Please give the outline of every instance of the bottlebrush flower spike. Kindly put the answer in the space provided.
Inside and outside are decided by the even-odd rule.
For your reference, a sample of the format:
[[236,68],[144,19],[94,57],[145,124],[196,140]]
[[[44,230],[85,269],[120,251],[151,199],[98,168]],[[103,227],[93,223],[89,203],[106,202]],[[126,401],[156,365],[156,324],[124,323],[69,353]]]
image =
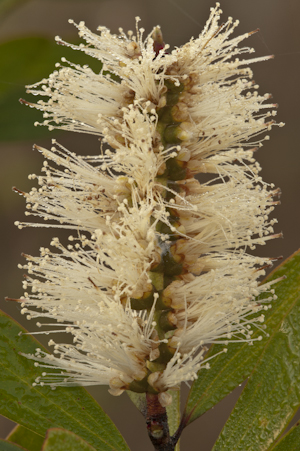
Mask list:
[[[171,402],[166,390],[195,379],[200,368],[209,366],[205,356],[206,346],[213,343],[252,342],[252,327],[263,329],[264,312],[275,295],[270,283],[260,286],[259,281],[271,259],[252,256],[246,252],[274,237],[273,226],[277,220],[267,218],[274,208],[279,191],[261,180],[259,165],[252,155],[267,137],[258,137],[272,128],[275,105],[267,102],[271,95],[258,95],[249,65],[271,57],[244,59],[253,49],[238,45],[253,33],[231,37],[237,23],[230,18],[222,25],[218,24],[221,11],[218,3],[199,37],[168,53],[158,26],[143,40],[144,29],[112,36],[106,27],[99,27],[100,34],[92,34],[82,22],[75,26],[88,45],[70,45],[57,38],[58,42],[84,52],[104,63],[100,73],[95,73],[87,66],[80,66],[64,61],[48,79],[29,87],[27,92],[47,98],[32,105],[44,112],[43,125],[102,136],[101,154],[94,156],[79,156],[57,144],[50,150],[37,147],[45,157],[43,175],[31,175],[41,185],[25,195],[29,214],[45,220],[44,224],[16,223],[21,229],[24,225],[68,228],[74,231],[66,248],[55,237],[51,244],[53,250],[42,247],[40,257],[27,256],[25,288],[32,290],[22,298],[23,312],[30,318],[49,318],[47,332],[65,331],[73,336],[73,344],[57,344],[50,339],[55,351],[51,356],[39,350],[31,358],[48,371],[36,383],[53,385],[82,385],[107,384],[115,396],[126,390],[158,395],[162,406]],[[254,298],[267,290],[271,295],[258,304]],[[201,182],[201,174],[211,174],[210,180]]]

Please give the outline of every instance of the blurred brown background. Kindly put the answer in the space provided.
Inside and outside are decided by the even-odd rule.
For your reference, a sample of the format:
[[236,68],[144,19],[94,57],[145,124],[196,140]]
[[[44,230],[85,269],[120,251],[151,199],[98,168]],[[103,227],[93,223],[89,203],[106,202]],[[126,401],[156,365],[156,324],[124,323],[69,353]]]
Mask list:
[[[263,168],[262,177],[282,189],[282,205],[275,210],[279,223],[276,231],[283,231],[284,239],[270,242],[267,247],[259,250],[262,255],[287,257],[299,247],[300,214],[298,210],[300,193],[299,173],[300,153],[298,138],[300,113],[299,102],[300,34],[299,27],[300,5],[299,0],[222,0],[221,5],[226,19],[228,15],[240,20],[239,33],[260,28],[260,32],[251,37],[247,44],[256,48],[256,56],[274,54],[276,59],[254,66],[255,81],[259,84],[261,93],[271,92],[275,101],[279,103],[278,120],[287,123],[283,129],[274,129],[270,139],[258,153],[257,157]],[[126,30],[135,28],[134,17],[138,15],[142,20],[141,24],[149,33],[154,25],[161,25],[165,41],[174,46],[179,46],[200,33],[209,15],[209,8],[215,4],[210,0],[50,0],[23,0],[20,5],[2,16],[0,24],[0,43],[21,36],[45,36],[52,39],[57,34],[69,41],[76,39],[76,30],[67,22],[70,17],[77,21],[84,20],[89,28],[95,32],[97,25],[105,25],[117,34],[119,26]],[[13,225],[14,221],[24,219],[24,200],[10,190],[15,185],[26,192],[32,185],[27,178],[28,173],[39,172],[42,160],[38,152],[32,152],[32,140],[20,141],[18,136],[12,136],[6,143],[0,137],[1,155],[0,199],[2,216],[1,225],[1,288],[0,305],[2,309],[24,324],[24,318],[19,315],[18,306],[4,301],[4,296],[19,297],[22,293],[21,284],[22,272],[17,269],[17,263],[21,261],[21,252],[37,254],[39,247],[48,243],[51,237],[56,235],[54,230],[27,229],[20,231]],[[109,395],[106,388],[93,388],[92,392],[104,409],[114,420],[133,451],[140,451],[142,442],[144,451],[153,450],[147,437],[143,419],[124,394],[119,399]],[[209,451],[232,408],[239,393],[235,392],[184,431],[182,439],[182,449]],[[96,151],[99,145],[97,138],[67,133],[58,135],[58,142],[79,153],[88,147],[89,153]],[[5,437],[14,423],[0,418],[0,437]],[[50,146],[50,138],[40,138],[37,143],[44,146]],[[3,73],[0,85],[10,83]],[[18,59],[16,58],[14,70],[18,71]],[[26,327],[32,330],[33,325],[27,322]],[[6,0],[0,0],[0,8],[5,4]],[[57,137],[55,130],[50,137]],[[18,74],[22,84],[22,74]],[[13,101],[18,102],[17,96]]]

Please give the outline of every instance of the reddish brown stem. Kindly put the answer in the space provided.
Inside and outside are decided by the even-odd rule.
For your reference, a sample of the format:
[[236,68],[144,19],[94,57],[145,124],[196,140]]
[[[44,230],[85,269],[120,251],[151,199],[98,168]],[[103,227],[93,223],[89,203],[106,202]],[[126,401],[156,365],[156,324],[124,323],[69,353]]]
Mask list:
[[158,395],[146,393],[147,406],[146,421],[149,438],[154,446],[155,450],[160,451],[174,451],[176,444],[180,437],[183,427],[179,426],[177,432],[172,436],[170,436],[168,424],[168,420],[166,411],[165,407],[162,407],[158,399]]

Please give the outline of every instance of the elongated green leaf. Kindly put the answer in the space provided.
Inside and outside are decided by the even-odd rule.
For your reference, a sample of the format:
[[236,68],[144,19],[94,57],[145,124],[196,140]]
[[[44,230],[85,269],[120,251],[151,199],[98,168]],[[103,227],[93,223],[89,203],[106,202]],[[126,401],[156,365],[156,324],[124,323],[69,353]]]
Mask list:
[[[0,140],[5,142],[31,139],[34,140],[41,138],[49,137],[49,139],[53,137],[46,127],[40,126],[35,127],[33,124],[41,121],[41,112],[31,109],[29,112],[27,107],[19,103],[19,98],[24,96],[24,88],[19,88],[14,91],[6,93],[0,96]],[[28,99],[29,95],[26,95],[26,99]]]
[[[168,420],[170,435],[174,435],[174,434],[177,430],[179,426],[181,417],[180,406],[180,390],[170,390],[169,392],[172,396],[172,403],[166,408],[167,412]],[[180,451],[180,443],[179,440],[175,448],[175,451]]]
[[259,357],[255,368],[219,438],[214,447],[214,451],[263,451],[269,448],[285,429],[300,405],[300,325],[299,321],[300,309],[300,253],[294,255],[270,277],[275,277],[287,275],[287,279],[281,282],[276,291],[280,304],[278,311],[278,324],[266,341],[263,352]]
[[146,394],[144,393],[137,393],[130,391],[128,391],[126,392],[130,399],[137,408],[142,414],[145,417],[147,409]]
[[269,451],[299,451],[300,449],[300,423],[298,422],[278,443],[270,448],[269,447]]
[[17,425],[9,435],[8,434],[7,440],[31,451],[41,451],[42,446],[44,441],[44,438],[30,430],[22,426]]
[[0,48],[1,65],[0,66],[0,94],[7,92],[11,92],[17,89],[23,89],[23,96],[26,94],[25,89],[25,85],[35,83],[48,75],[55,70],[55,65],[63,56],[75,63],[82,64],[89,64],[95,72],[100,71],[101,67],[101,63],[94,59],[79,51],[75,51],[65,46],[58,45],[54,39],[52,40],[36,36],[38,37],[27,37],[13,40],[1,43]]
[[44,437],[47,430],[51,427],[62,427],[77,434],[98,450],[104,451],[119,450],[128,450],[126,443],[113,423],[89,394],[82,387],[66,388],[58,387],[55,391],[48,387],[33,387],[32,383],[36,377],[41,375],[41,369],[34,367],[33,362],[23,357],[18,353],[34,353],[37,346],[42,347],[37,341],[28,335],[17,335],[25,330],[6,314],[0,313],[0,413]]
[[180,421],[181,416],[180,409],[180,390],[170,390],[169,392],[172,396],[172,403],[166,408],[167,412],[170,435],[174,435],[174,434],[178,428]]
[[57,428],[52,428],[47,431],[46,438],[43,446],[42,451],[97,451],[80,437],[73,433],[63,429]]
[[64,56],[73,62],[80,64],[88,64],[95,72],[99,72],[101,68],[100,62],[80,52],[76,52],[67,47],[58,45],[55,42],[42,37],[28,37],[7,42],[0,44],[0,140],[4,141],[30,139],[34,139],[44,136],[52,136],[45,126],[34,127],[34,121],[42,122],[42,113],[36,110],[20,104],[18,99],[21,97],[26,99],[35,103],[37,99],[33,96],[26,94],[25,85],[35,83],[48,76],[55,68],[55,63],[60,61],[61,57]]
[[[191,422],[215,405],[248,377],[249,377],[258,360],[271,344],[281,327],[282,322],[292,308],[296,309],[299,296],[300,283],[297,277],[300,270],[300,252],[293,255],[281,265],[269,276],[267,280],[272,280],[284,275],[288,276],[286,280],[279,282],[276,286],[277,301],[272,301],[272,308],[265,312],[267,331],[270,335],[269,339],[263,336],[263,340],[259,342],[255,342],[253,346],[246,344],[229,344],[227,354],[223,353],[211,360],[211,368],[208,370],[200,370],[198,379],[193,384],[187,402],[185,414],[189,423]],[[209,355],[214,355],[222,350],[223,346],[220,345],[212,347],[210,351]],[[254,339],[257,335],[261,335],[261,331],[256,331],[253,335]]]
[[0,438],[0,451],[26,451],[25,448],[21,447],[18,446],[12,443],[5,440],[1,440]]

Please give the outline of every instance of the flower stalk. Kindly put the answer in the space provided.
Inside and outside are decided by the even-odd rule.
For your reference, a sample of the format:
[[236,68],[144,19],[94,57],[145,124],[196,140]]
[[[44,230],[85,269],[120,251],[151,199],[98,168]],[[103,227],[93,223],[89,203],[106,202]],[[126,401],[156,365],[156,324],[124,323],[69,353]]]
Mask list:
[[169,432],[168,421],[165,407],[162,407],[157,395],[147,393],[146,397],[147,401],[147,412],[146,423],[149,437],[155,448],[157,450],[165,451],[175,449],[172,446]]

